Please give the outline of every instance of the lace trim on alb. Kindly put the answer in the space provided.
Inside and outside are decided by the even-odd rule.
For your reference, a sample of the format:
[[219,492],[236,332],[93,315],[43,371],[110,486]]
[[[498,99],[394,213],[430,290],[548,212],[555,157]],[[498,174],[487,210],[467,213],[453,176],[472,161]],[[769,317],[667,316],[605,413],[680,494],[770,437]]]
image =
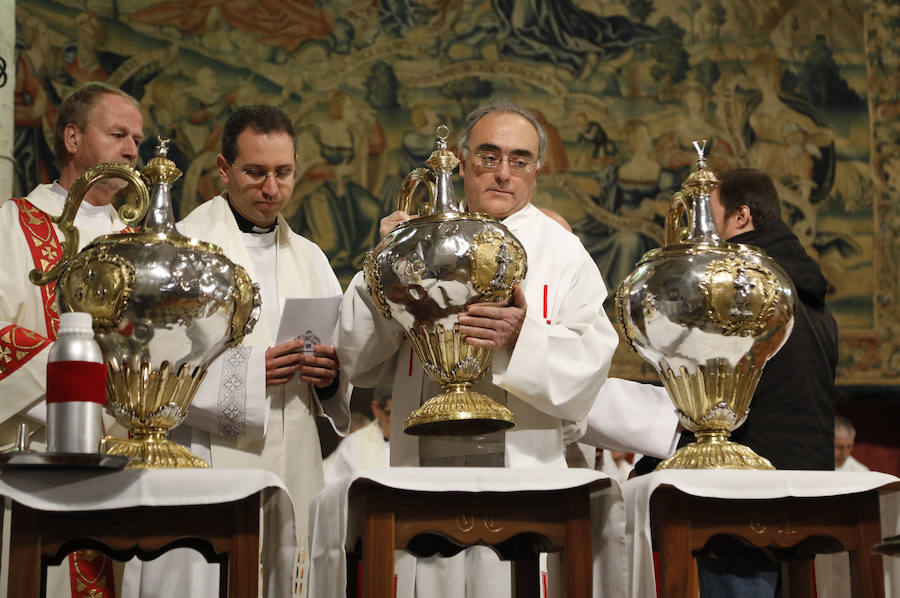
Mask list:
[[231,437],[239,437],[244,435],[246,422],[247,386],[246,388],[247,373],[251,349],[246,346],[240,346],[233,349],[227,350],[224,356],[220,387],[218,395],[217,414],[219,433],[224,436]]

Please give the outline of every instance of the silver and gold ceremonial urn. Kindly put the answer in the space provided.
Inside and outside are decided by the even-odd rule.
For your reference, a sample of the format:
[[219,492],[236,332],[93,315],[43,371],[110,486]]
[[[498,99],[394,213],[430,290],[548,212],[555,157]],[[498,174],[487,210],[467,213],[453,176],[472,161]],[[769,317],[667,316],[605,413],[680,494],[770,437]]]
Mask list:
[[[167,439],[168,431],[182,422],[211,361],[227,348],[238,344],[254,327],[260,311],[260,293],[244,269],[230,261],[219,247],[182,236],[176,231],[169,193],[171,184],[182,174],[167,156],[166,142],[161,141],[152,160],[139,172],[125,164],[106,162],[84,172],[73,185],[61,215],[54,219],[65,236],[61,261],[47,272],[31,271],[31,281],[38,285],[58,280],[56,291],[61,312],[89,312],[93,317],[93,328],[107,365],[107,405],[120,424],[129,429],[129,439],[105,437],[100,451],[131,458],[128,468],[209,467],[184,447]],[[118,210],[122,221],[131,226],[141,225],[139,232],[114,234],[97,238],[76,255],[79,234],[72,223],[85,193],[98,182],[116,178],[126,180],[134,195]]]
[[[681,449],[659,465],[657,469],[676,468],[703,469],[774,469],[770,463],[747,447],[728,440],[730,433],[745,421],[753,395],[766,361],[779,350],[791,332],[796,291],[788,275],[763,251],[748,246],[723,242],[718,233],[711,209],[710,195],[720,184],[704,159],[705,142],[693,142],[699,157],[695,169],[675,195],[666,218],[665,246],[647,252],[616,292],[616,311],[620,329],[634,350],[656,368],[674,404],[681,424],[696,434],[697,441]],[[684,215],[688,226],[681,224]]]
[[[505,303],[526,273],[526,254],[521,244],[503,224],[489,216],[461,211],[454,200],[450,178],[459,161],[447,147],[448,128],[442,124],[438,129],[437,149],[426,162],[428,168],[415,169],[403,181],[397,208],[419,216],[398,226],[367,254],[364,264],[365,281],[374,303],[385,318],[394,320],[403,328],[427,374],[442,387],[443,392],[431,398],[404,421],[405,432],[415,435],[478,435],[505,429],[514,426],[514,416],[508,409],[471,387],[489,368],[492,349],[469,345],[459,330],[458,318],[470,304],[485,302]],[[414,192],[420,183],[425,183],[429,201],[424,203],[414,200]]]

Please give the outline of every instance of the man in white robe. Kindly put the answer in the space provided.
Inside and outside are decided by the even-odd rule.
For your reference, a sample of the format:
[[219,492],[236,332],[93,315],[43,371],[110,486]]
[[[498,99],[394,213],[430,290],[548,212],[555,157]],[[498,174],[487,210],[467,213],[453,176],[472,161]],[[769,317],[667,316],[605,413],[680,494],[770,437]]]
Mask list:
[[374,420],[367,425],[350,434],[340,442],[333,452],[325,461],[325,483],[330,484],[345,477],[353,475],[364,469],[390,467],[390,450],[389,446],[392,405],[391,393],[387,390],[376,391],[376,396],[370,404]]
[[[460,315],[460,328],[470,344],[494,348],[490,372],[474,387],[507,405],[516,416],[516,426],[503,438],[504,464],[510,467],[564,467],[563,423],[584,420],[606,375],[618,338],[601,305],[608,293],[598,270],[578,239],[531,205],[540,166],[540,154],[546,142],[539,124],[504,104],[503,110],[489,106],[469,118],[475,121],[463,134],[460,172],[464,179],[468,209],[499,218],[523,244],[528,256],[528,272],[507,306],[483,305],[469,307],[468,315]],[[419,466],[418,439],[401,431],[405,416],[440,389],[427,378],[396,323],[383,319],[372,303],[360,271],[351,282],[343,301],[339,329],[339,354],[346,373],[359,386],[393,385],[393,409],[400,415],[392,418],[392,465]],[[397,211],[382,221],[383,234],[411,216]],[[489,151],[501,156],[498,168],[485,168],[479,155],[487,156]],[[511,173],[510,161],[521,169]]]
[[[524,246],[528,257],[528,272],[507,306],[475,305],[459,318],[460,330],[472,345],[493,347],[491,369],[474,388],[505,404],[516,416],[516,427],[495,437],[503,464],[508,467],[565,467],[564,428],[572,422],[584,421],[607,374],[618,338],[602,307],[608,292],[596,265],[577,238],[531,204],[547,139],[534,116],[512,103],[495,101],[470,114],[460,140],[460,172],[464,180],[468,211],[488,214],[501,220]],[[401,329],[380,315],[368,295],[362,273],[355,275],[343,299],[339,330],[338,355],[353,384],[364,386],[393,385],[391,464],[395,466],[419,466],[419,439],[403,432],[402,423],[410,412],[440,389],[426,377]],[[480,575],[469,570],[469,576],[480,587],[465,589],[458,575],[447,579],[436,596],[509,596],[509,574]],[[382,236],[411,216],[397,211],[382,221]],[[464,442],[456,443],[461,457],[468,447]],[[452,443],[445,443],[438,450],[451,450]],[[421,586],[416,594],[425,595]]]
[[[815,574],[817,595],[821,598],[839,598],[851,595],[850,582],[850,568],[847,552],[832,554],[820,554],[815,556]],[[870,471],[868,467],[854,458],[851,453],[855,444],[856,430],[852,423],[845,417],[836,414],[834,426],[834,445],[835,471],[865,472]],[[885,497],[881,497],[882,513],[885,513]]]
[[[308,574],[307,515],[310,498],[323,487],[323,466],[314,416],[327,415],[338,434],[345,434],[349,425],[349,376],[340,375],[334,346],[315,344],[314,353],[302,352],[303,338],[275,344],[283,305],[287,298],[335,297],[343,291],[323,252],[313,243],[293,232],[279,212],[292,195],[296,155],[295,134],[289,118],[276,107],[256,105],[241,107],[230,116],[223,131],[222,150],[216,161],[227,192],[196,207],[177,227],[184,235],[219,245],[230,259],[245,268],[253,281],[261,286],[262,316],[241,346],[227,351],[212,364],[192,404],[186,428],[177,436],[189,442],[196,454],[208,459],[212,467],[268,469],[283,479],[293,501],[299,548],[297,569],[289,591],[283,580],[264,579],[265,596],[305,595]],[[182,586],[164,592],[158,575],[145,566],[141,582],[141,595],[185,595],[198,596],[205,579],[213,581],[202,595],[215,595],[215,573],[194,571],[190,584],[196,591],[189,592]]]
[[[136,100],[119,90],[100,83],[89,83],[74,90],[60,105],[54,132],[54,145],[61,176],[54,183],[38,185],[26,198],[7,201],[0,208],[0,254],[5,262],[0,274],[0,444],[8,447],[14,443],[19,423],[27,423],[36,450],[43,450],[46,409],[44,401],[47,357],[56,335],[59,319],[55,298],[55,285],[39,287],[29,282],[28,273],[37,266],[45,271],[60,260],[63,235],[49,219],[62,213],[68,191],[84,170],[109,160],[135,166],[138,156],[138,146],[143,139],[143,121]],[[112,576],[108,560],[79,558],[77,569],[71,555],[59,568],[51,568],[48,574],[48,596],[110,595]],[[79,250],[100,235],[120,232],[125,227],[109,203],[126,182],[113,179],[96,185],[84,197],[74,221],[79,233]],[[106,568],[95,583],[85,584],[95,577],[87,572],[87,579],[79,578],[93,562]],[[82,584],[82,589],[69,590],[68,570]]]

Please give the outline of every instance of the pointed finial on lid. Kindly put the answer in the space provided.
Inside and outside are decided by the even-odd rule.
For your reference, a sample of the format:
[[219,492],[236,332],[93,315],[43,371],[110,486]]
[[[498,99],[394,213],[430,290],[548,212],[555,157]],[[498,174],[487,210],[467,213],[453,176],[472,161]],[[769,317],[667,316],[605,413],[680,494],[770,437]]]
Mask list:
[[705,149],[707,145],[708,141],[706,139],[701,141],[692,141],[693,145],[698,154],[697,165],[697,169],[706,169],[707,165],[706,162]]
[[438,149],[446,149],[447,145],[446,141],[449,136],[450,131],[446,124],[441,124],[436,128],[437,144]]
[[163,139],[160,134],[157,136],[158,142],[157,146],[155,150],[155,156],[161,158],[167,157],[168,149],[168,145],[171,140],[169,139]]

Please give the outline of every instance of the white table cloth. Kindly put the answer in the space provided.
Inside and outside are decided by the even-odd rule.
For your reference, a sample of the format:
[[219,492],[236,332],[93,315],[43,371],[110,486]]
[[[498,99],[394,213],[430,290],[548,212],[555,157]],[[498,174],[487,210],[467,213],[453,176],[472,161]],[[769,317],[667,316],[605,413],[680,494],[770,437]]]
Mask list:
[[[761,499],[791,497],[809,497],[832,496],[856,493],[878,489],[884,494],[895,494],[900,488],[900,479],[891,475],[873,472],[776,471],[712,470],[664,470],[628,480],[622,486],[626,510],[626,548],[629,559],[629,578],[628,597],[633,598],[656,598],[655,577],[653,566],[649,505],[652,494],[660,485],[670,486],[692,496],[731,499]],[[886,576],[891,564],[885,561]]]
[[[409,468],[368,469],[329,485],[316,496],[310,506],[310,530],[312,562],[309,594],[318,598],[345,598],[346,569],[345,551],[349,490],[356,480],[365,479],[390,488],[431,492],[503,492],[556,490],[581,487],[609,477],[604,474],[586,469],[439,468]],[[617,598],[625,597],[627,563],[624,538],[625,512],[620,486],[611,479],[609,486],[592,493],[591,507],[594,595]]]
[[[291,500],[281,480],[272,473],[261,470],[219,469],[157,469],[108,472],[104,471],[8,470],[0,474],[0,495],[34,509],[48,511],[75,511],[121,509],[126,508],[217,504],[235,501],[262,492],[262,562],[264,574],[271,577],[270,588],[291,587],[297,551],[295,527]],[[5,566],[0,587],[0,595],[6,596],[7,570]],[[9,547],[4,546],[4,561]]]

